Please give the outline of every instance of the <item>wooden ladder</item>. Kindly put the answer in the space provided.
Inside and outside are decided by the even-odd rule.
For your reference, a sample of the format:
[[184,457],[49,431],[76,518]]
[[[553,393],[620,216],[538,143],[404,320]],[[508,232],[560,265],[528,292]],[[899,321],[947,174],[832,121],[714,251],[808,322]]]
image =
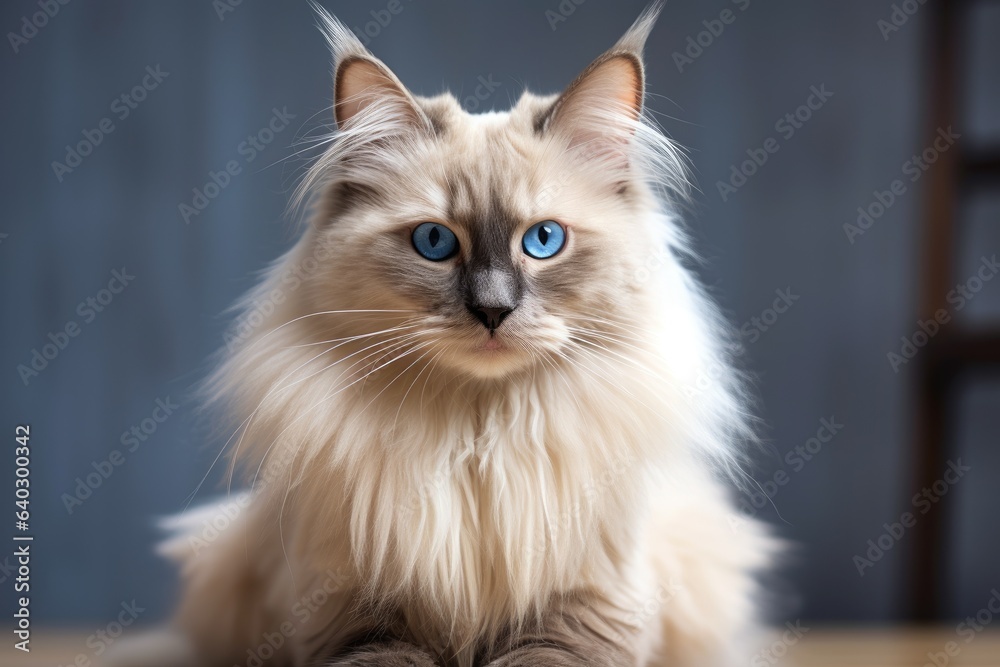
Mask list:
[[[914,440],[916,489],[930,487],[945,472],[950,458],[957,455],[953,435],[959,389],[973,371],[1000,370],[1000,329],[967,326],[958,320],[945,324],[916,358],[917,390]],[[951,150],[941,153],[935,166],[926,173],[919,310],[921,320],[932,319],[939,308],[948,310],[947,293],[956,286],[956,240],[961,203],[971,191],[1000,187],[1000,146],[986,148],[970,146],[964,136]],[[926,5],[929,42],[926,54],[928,131],[929,143],[939,129],[954,125],[961,135],[959,110],[965,89],[961,58],[969,11],[973,11],[977,0],[932,0]],[[904,593],[905,614],[910,621],[929,622],[942,620],[944,598],[949,574],[947,558],[952,493],[914,525],[907,589]],[[907,487],[907,502],[913,490]]]

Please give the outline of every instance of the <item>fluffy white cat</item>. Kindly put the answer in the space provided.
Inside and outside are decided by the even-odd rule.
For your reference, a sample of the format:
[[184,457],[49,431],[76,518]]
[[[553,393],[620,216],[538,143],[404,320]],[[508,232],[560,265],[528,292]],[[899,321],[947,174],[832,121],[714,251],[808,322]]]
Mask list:
[[[210,384],[211,400],[236,419],[228,449],[235,467],[249,472],[251,492],[177,521],[166,551],[181,564],[185,592],[170,630],[133,644],[117,656],[121,664],[219,667],[233,665],[670,666],[723,664],[756,619],[754,573],[768,562],[773,544],[758,525],[738,517],[720,480],[741,466],[740,444],[752,437],[745,399],[726,352],[723,322],[684,264],[691,254],[673,211],[688,189],[682,155],[643,115],[644,73],[641,54],[659,8],[654,6],[558,96],[523,94],[511,111],[470,115],[449,95],[416,97],[338,21],[317,7],[335,59],[335,132],[302,183],[299,196],[313,212],[295,247],[275,264],[244,306],[266,300],[276,307],[224,361]],[[202,533],[216,511],[228,529]]]

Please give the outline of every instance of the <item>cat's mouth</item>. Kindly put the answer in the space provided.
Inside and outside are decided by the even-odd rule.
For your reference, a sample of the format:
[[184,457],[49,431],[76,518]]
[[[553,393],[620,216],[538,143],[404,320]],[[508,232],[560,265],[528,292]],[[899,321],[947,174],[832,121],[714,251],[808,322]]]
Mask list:
[[517,337],[500,331],[491,334],[484,332],[468,342],[463,351],[456,357],[456,361],[460,359],[463,368],[475,375],[483,377],[495,377],[503,375],[523,366],[527,360],[523,347],[517,340]]
[[494,335],[476,343],[472,347],[472,356],[481,362],[486,361],[499,361],[501,358],[506,359],[511,356],[515,349],[510,342],[505,340],[502,336]]
[[505,345],[494,335],[485,341],[479,348],[480,350],[492,352],[505,350]]
[[443,357],[448,364],[474,376],[489,378],[505,376],[530,366],[537,360],[559,352],[567,337],[565,327],[560,320],[553,317],[544,317],[525,322],[521,319],[510,318],[491,331],[480,326],[459,329],[459,335],[444,344]]

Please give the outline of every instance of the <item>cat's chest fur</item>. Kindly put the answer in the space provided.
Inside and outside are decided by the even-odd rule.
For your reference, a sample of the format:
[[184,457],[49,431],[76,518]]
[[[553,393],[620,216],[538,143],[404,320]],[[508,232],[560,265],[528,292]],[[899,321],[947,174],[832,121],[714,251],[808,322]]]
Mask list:
[[[613,397],[600,404],[592,391],[571,391],[573,384],[538,381],[469,390],[445,390],[424,401],[377,406],[364,426],[370,438],[363,442],[346,422],[331,447],[343,498],[325,498],[337,507],[335,527],[328,522],[304,527],[311,536],[333,529],[351,545],[350,558],[364,585],[381,599],[422,600],[423,614],[451,623],[482,625],[524,615],[544,605],[550,593],[572,590],[600,580],[611,570],[625,566],[645,491],[639,458],[640,427],[635,415],[616,412]],[[340,414],[355,414],[364,398],[354,396]]]

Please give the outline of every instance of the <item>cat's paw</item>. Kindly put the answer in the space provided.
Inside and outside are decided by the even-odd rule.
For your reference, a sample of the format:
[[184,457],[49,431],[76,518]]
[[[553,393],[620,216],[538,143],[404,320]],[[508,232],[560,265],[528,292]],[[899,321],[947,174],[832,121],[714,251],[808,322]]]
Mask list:
[[615,649],[609,650],[607,645],[582,646],[572,649],[546,644],[536,644],[519,648],[500,655],[485,663],[485,667],[636,667],[637,663],[634,656],[625,651]]
[[436,663],[430,654],[416,646],[402,641],[393,640],[352,649],[346,654],[333,658],[331,662],[327,662],[327,667],[436,667]]
[[519,650],[500,657],[488,663],[487,667],[581,667],[587,664],[572,654],[556,648],[548,647],[539,647],[526,650]]

